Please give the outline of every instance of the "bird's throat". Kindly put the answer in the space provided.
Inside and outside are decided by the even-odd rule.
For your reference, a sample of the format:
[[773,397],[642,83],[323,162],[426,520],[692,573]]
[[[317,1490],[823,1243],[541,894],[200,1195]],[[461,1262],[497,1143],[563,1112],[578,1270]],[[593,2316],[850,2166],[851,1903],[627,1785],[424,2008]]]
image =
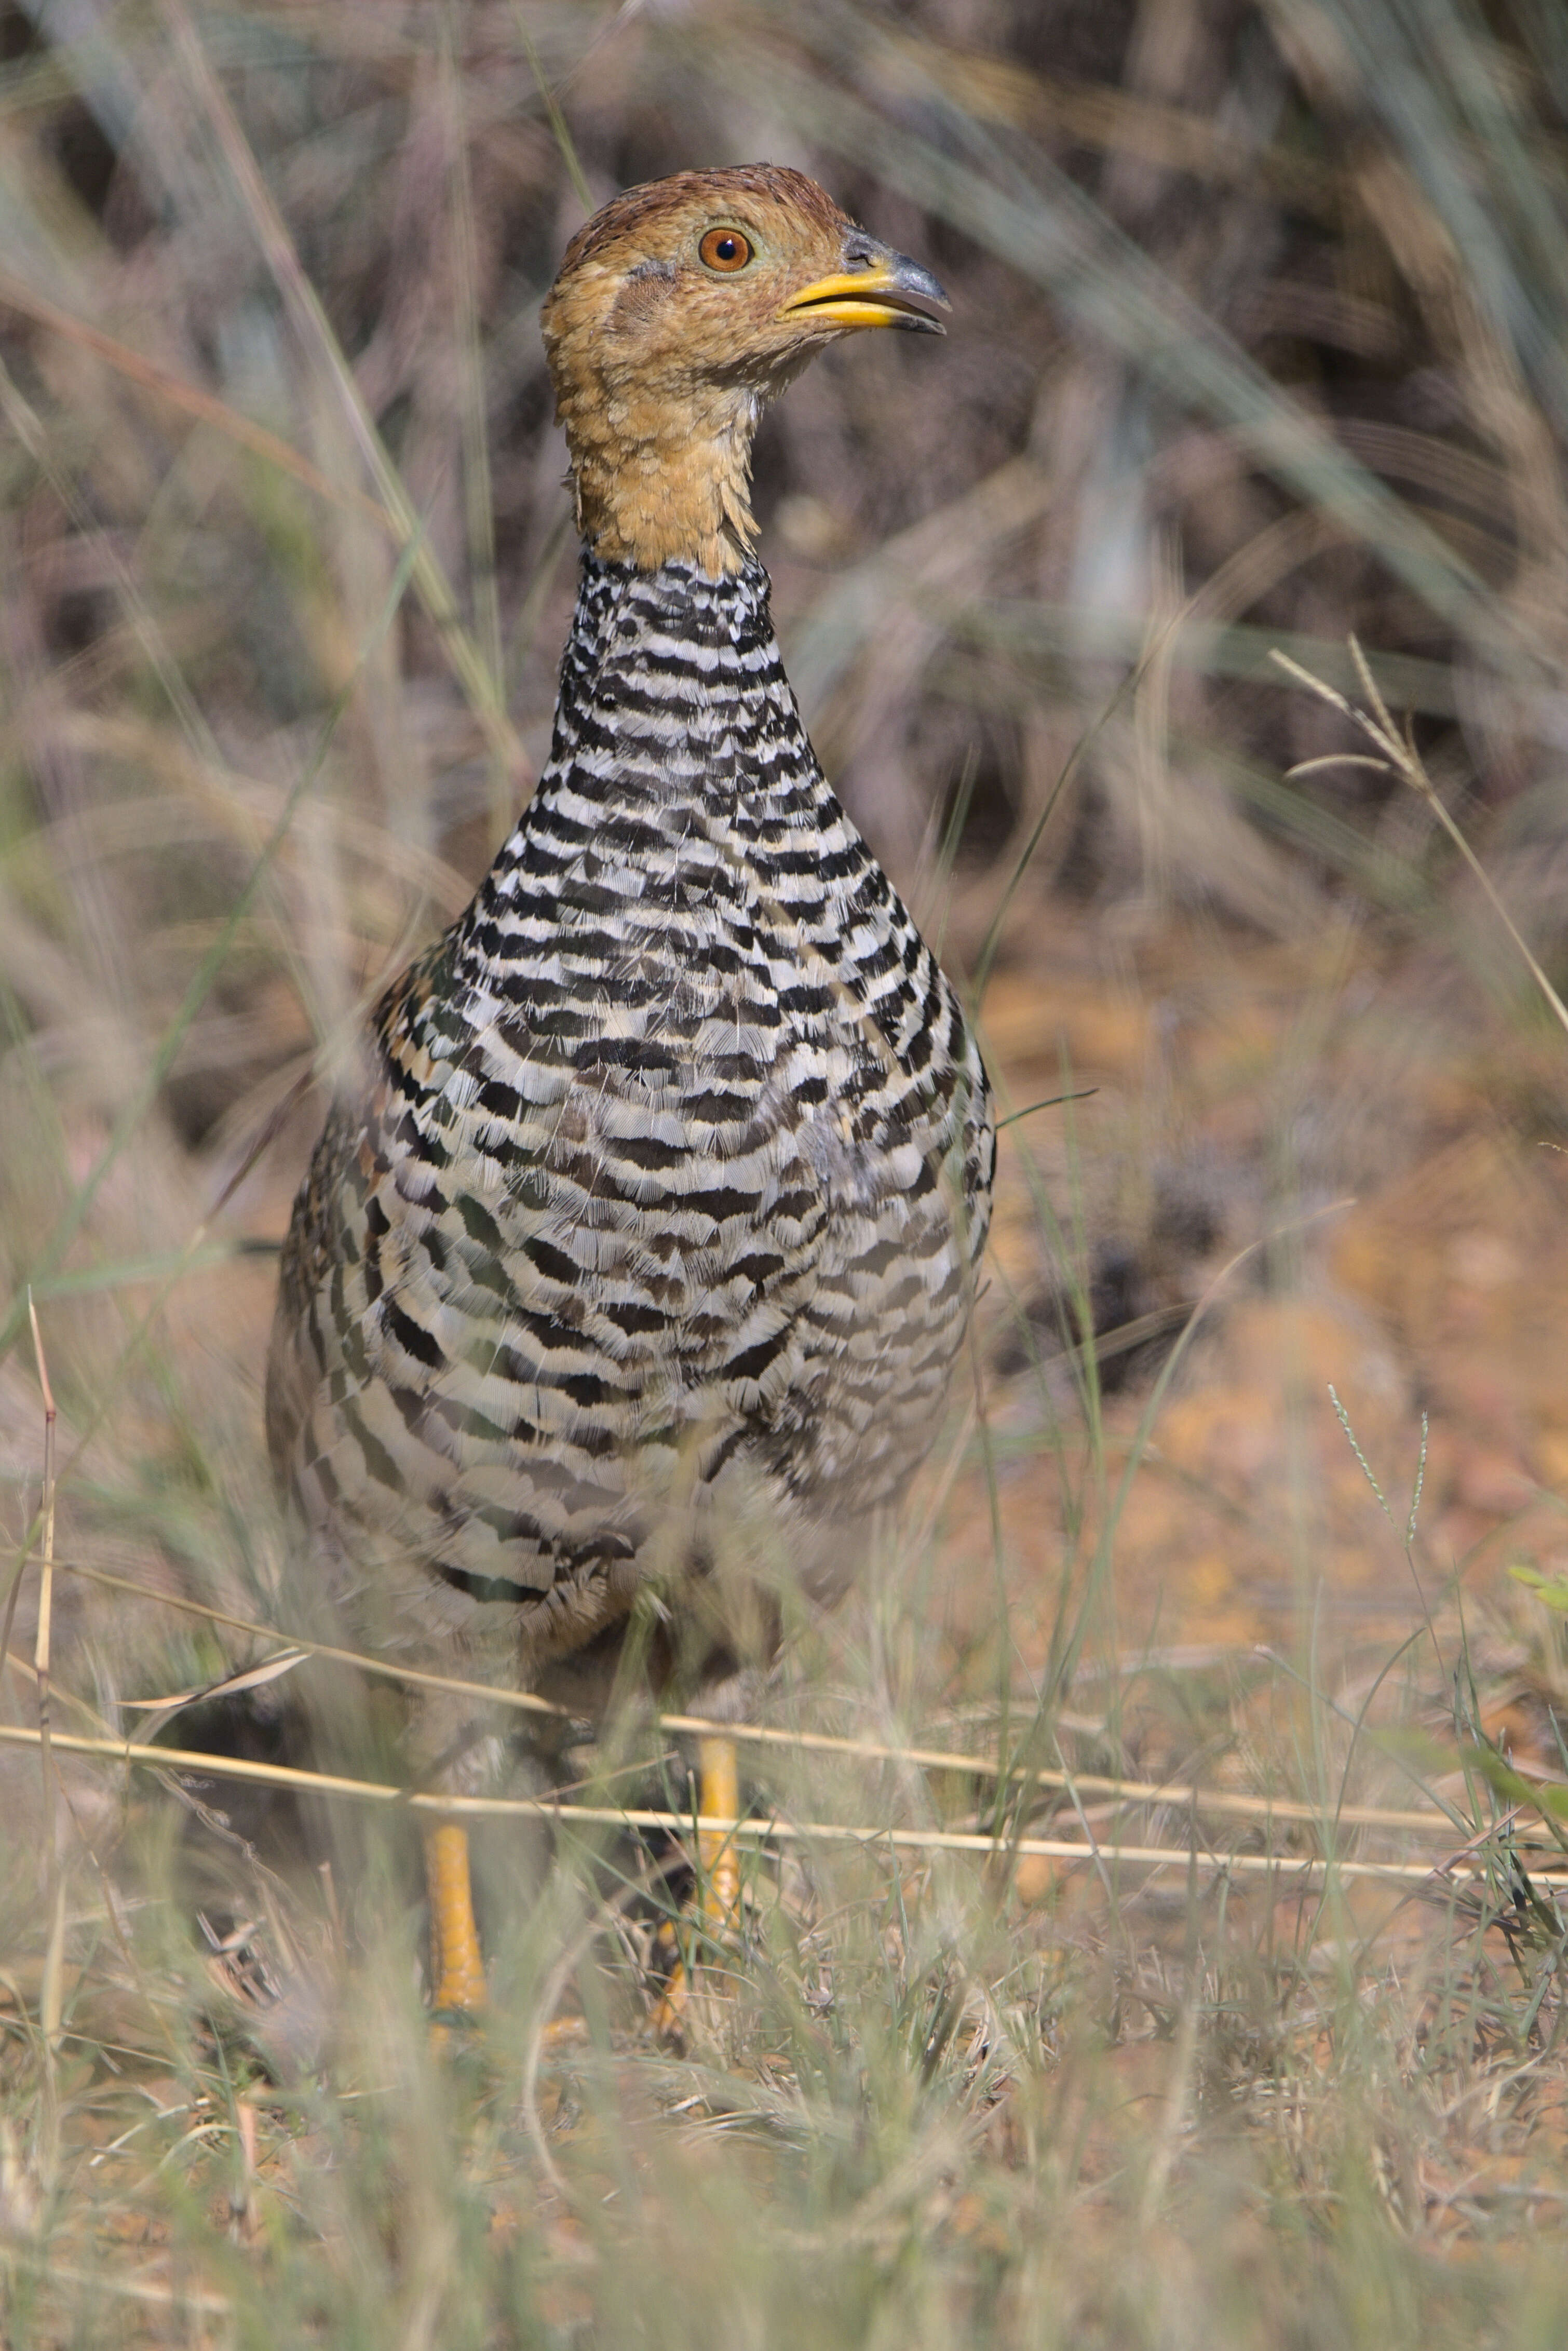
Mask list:
[[732,402],[715,413],[692,410],[638,417],[630,404],[596,416],[568,419],[578,525],[587,547],[601,559],[653,571],[669,561],[686,562],[714,579],[739,569],[755,546],[757,532],[750,504],[750,458],[756,411],[752,402]]

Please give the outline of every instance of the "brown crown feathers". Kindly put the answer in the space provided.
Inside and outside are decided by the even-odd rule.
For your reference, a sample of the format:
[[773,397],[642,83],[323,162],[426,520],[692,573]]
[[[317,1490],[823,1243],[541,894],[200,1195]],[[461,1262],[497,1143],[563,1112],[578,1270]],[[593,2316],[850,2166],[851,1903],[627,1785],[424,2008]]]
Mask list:
[[629,190],[596,214],[570,243],[540,320],[561,423],[567,432],[579,530],[599,557],[650,569],[669,559],[686,559],[712,577],[737,568],[757,536],[749,502],[749,448],[760,408],[834,337],[859,328],[890,326],[939,333],[947,298],[931,273],[860,230],[811,180],[789,168],[762,164],[678,175]]

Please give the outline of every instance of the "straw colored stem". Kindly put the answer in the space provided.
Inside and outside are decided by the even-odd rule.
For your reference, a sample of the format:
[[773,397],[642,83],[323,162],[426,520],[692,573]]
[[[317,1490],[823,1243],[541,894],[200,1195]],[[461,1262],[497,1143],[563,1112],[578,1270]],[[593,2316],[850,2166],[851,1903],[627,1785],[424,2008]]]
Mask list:
[[[340,1646],[318,1642],[85,1564],[58,1561],[57,1565],[106,1588],[120,1590],[313,1656],[413,1687],[427,1688],[559,1720],[574,1719],[570,1709],[529,1693],[431,1673]],[[1223,1790],[1205,1790],[1186,1782],[1150,1782],[1042,1766],[1013,1765],[1007,1772],[1008,1781],[1133,1803],[1190,1807],[1239,1819],[1311,1825],[1324,1820],[1323,1807],[1302,1801]],[[725,1728],[738,1744],[839,1756],[865,1762],[886,1762],[993,1780],[1000,1769],[996,1760],[983,1755],[786,1728],[736,1724]],[[1441,1813],[1345,1804],[1332,1815],[1338,1826],[1424,1833],[1443,1824]],[[651,1718],[653,1726],[667,1735],[704,1737],[714,1730],[709,1718],[661,1711]]]
[[[683,1813],[649,1808],[567,1805],[542,1799],[449,1795],[178,1749],[56,1733],[56,1749],[162,1771],[186,1770],[405,1807],[420,1813],[450,1818],[510,1817],[547,1820],[560,1829],[573,1826],[653,1829],[677,1835],[695,1829],[699,1836],[800,1844],[836,1843],[918,1853],[944,1851],[995,1855],[1000,1849],[994,1836],[974,1832],[887,1828],[874,1825]],[[1342,1876],[1410,1882],[1457,1871],[1477,1877],[1486,1874],[1486,1860],[1466,1850],[1431,1862],[1408,1864],[1328,1859],[1323,1856],[1197,1853],[1186,1847],[1119,1844],[1027,1837],[1009,1844],[1008,1851],[1022,1856],[1148,1866],[1177,1865],[1239,1876],[1331,1870]],[[25,1726],[0,1725],[0,1743],[37,1744],[38,1733]],[[1568,1887],[1568,1871],[1540,1871],[1531,1881],[1542,1887]]]

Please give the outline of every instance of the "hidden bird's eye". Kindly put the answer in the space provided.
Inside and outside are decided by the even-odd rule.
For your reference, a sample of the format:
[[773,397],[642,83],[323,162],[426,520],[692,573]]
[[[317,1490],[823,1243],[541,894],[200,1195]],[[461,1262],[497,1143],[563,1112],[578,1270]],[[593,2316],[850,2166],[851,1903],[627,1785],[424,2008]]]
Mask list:
[[753,248],[748,239],[737,230],[727,228],[714,228],[706,233],[699,245],[699,257],[707,268],[720,273],[731,274],[744,268],[752,258]]

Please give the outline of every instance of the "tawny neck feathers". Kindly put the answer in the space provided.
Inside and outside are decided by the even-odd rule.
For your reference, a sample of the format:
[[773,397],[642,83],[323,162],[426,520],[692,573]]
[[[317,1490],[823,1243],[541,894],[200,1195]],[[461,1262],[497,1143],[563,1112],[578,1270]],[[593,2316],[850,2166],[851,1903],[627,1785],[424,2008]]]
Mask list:
[[756,541],[748,489],[752,437],[762,407],[831,340],[852,329],[887,325],[938,332],[946,298],[928,272],[865,235],[802,174],[768,165],[679,176],[616,198],[573,240],[542,313],[542,329],[570,456],[578,522],[586,545],[601,559],[647,570],[683,560],[711,578],[739,568]]

